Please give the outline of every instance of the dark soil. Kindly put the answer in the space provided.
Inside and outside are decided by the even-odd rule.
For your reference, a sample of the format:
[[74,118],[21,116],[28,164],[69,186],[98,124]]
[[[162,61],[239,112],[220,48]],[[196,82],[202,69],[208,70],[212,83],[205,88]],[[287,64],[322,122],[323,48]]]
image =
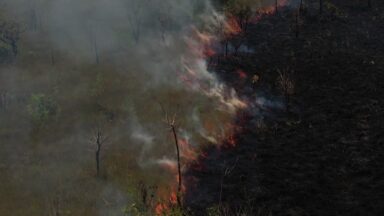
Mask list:
[[[215,58],[220,60],[214,69],[222,79],[237,90],[241,97],[253,101],[262,96],[270,103],[254,106],[239,114],[238,126],[243,129],[236,136],[236,147],[207,150],[208,155],[197,162],[203,169],[190,169],[186,176],[197,178],[196,182],[186,194],[186,204],[198,215],[206,215],[206,209],[215,206],[225,206],[233,211],[240,208],[253,208],[252,215],[384,215],[384,209],[384,26],[384,2],[374,1],[374,9],[367,8],[365,1],[343,1],[348,3],[334,3],[334,7],[328,7],[322,16],[303,10],[299,23],[299,36],[295,36],[296,28],[294,12],[289,8],[282,9],[279,15],[266,15],[257,23],[250,25],[242,39],[244,44],[255,52],[249,53],[239,52]],[[277,84],[278,71],[288,72],[294,83],[295,91],[291,97],[289,110],[285,109],[283,98]],[[237,72],[239,68],[247,74],[247,78],[240,78]],[[252,84],[252,78],[255,74],[261,79],[257,82]]]

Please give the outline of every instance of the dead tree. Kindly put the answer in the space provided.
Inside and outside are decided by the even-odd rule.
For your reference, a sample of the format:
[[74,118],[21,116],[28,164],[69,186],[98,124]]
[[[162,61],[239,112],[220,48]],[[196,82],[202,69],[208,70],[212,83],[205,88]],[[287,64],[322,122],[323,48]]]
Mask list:
[[94,26],[90,25],[88,31],[88,33],[90,40],[91,45],[93,49],[95,59],[95,63],[98,64],[99,64],[99,52],[97,40],[97,32],[95,30]]
[[176,118],[175,115],[170,119],[167,112],[166,112],[164,108],[160,103],[161,108],[163,111],[165,115],[165,121],[169,127],[170,130],[173,136],[175,144],[177,160],[178,181],[177,196],[176,195],[177,200],[177,203],[179,207],[182,207],[181,199],[182,187],[182,180],[181,165],[180,154],[180,150],[177,133],[175,119]]
[[0,93],[0,107],[4,109],[2,110],[7,110],[8,104],[8,95],[7,91],[3,91],[1,92]]
[[30,1],[28,13],[29,21],[29,29],[33,31],[35,31],[37,30],[38,18],[36,9],[36,5],[34,1]]
[[303,0],[300,0],[300,4],[299,9],[301,13],[304,9],[304,7]]
[[51,59],[51,65],[55,65],[55,58],[54,51],[51,47],[50,55]]
[[275,13],[277,16],[278,12],[278,0],[275,0]]
[[94,44],[93,42],[94,47],[95,57],[96,64],[99,64],[99,54],[98,47],[96,39],[94,39]]
[[100,177],[100,171],[101,157],[101,153],[103,145],[105,142],[107,138],[108,137],[104,137],[101,127],[98,126],[96,130],[95,134],[93,138],[93,142],[95,143],[96,147],[95,155],[96,167],[96,173],[97,177]]
[[239,11],[237,12],[236,16],[238,24],[241,30],[245,33],[247,32],[247,30],[252,13],[251,7],[247,6],[248,7],[243,8]]
[[321,16],[323,12],[323,0],[319,0],[319,12]]
[[299,21],[300,13],[300,9],[296,11],[295,16],[295,35],[297,39],[299,36]]
[[130,27],[131,33],[135,42],[136,43],[140,42],[139,41],[142,29],[142,25],[144,20],[143,13],[144,3],[146,3],[146,1],[140,0],[136,0],[134,1],[129,1],[128,9],[129,7],[128,14],[128,22]]
[[168,119],[168,117],[167,116],[168,125],[169,125],[174,138],[176,150],[177,157],[178,173],[178,181],[177,198],[177,202],[180,208],[181,206],[181,198],[180,198],[182,190],[182,180],[181,171],[180,154],[180,150],[178,142],[177,132],[176,131],[175,118],[174,118],[171,120]]

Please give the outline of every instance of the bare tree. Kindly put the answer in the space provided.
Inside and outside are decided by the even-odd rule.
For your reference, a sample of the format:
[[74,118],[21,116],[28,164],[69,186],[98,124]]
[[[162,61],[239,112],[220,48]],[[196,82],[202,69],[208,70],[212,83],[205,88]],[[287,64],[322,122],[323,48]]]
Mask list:
[[161,37],[163,41],[164,43],[165,41],[165,36],[167,31],[170,30],[172,22],[171,18],[170,17],[170,12],[172,5],[168,4],[166,3],[168,2],[164,2],[164,4],[162,4],[161,9],[157,9],[159,10],[159,13],[157,13],[157,21],[159,25]]
[[303,0],[300,0],[300,3],[299,10],[302,11],[304,10],[304,7]]
[[95,63],[98,64],[99,64],[99,52],[97,40],[97,29],[94,24],[90,23],[88,27],[87,28],[87,32],[89,36],[90,42],[93,49],[95,59]]
[[38,19],[37,18],[36,4],[35,1],[29,1],[28,19],[28,25],[29,29],[33,31],[37,30]]
[[93,42],[94,51],[95,55],[95,60],[96,64],[99,64],[99,54],[98,47],[96,39],[94,39]]
[[275,13],[277,16],[278,12],[278,0],[275,0]]
[[53,48],[52,47],[50,51],[50,55],[51,59],[50,57],[51,61],[51,65],[55,65],[55,57]]
[[2,110],[6,110],[8,106],[8,95],[7,91],[0,91],[0,107],[4,109]]
[[96,130],[94,133],[94,138],[93,136],[92,141],[96,146],[95,157],[96,163],[96,167],[97,177],[100,177],[100,171],[101,157],[101,153],[103,145],[107,139],[108,138],[104,136],[102,132],[102,129],[99,125],[96,129]]
[[179,146],[177,133],[176,126],[176,117],[174,114],[172,118],[169,117],[169,116],[162,105],[163,104],[160,104],[161,108],[165,115],[165,121],[169,127],[170,130],[173,136],[175,144],[177,160],[178,180],[177,197],[176,195],[177,201],[177,203],[179,207],[182,207],[181,199],[182,187],[182,178],[181,167],[180,152],[180,148]]
[[148,1],[145,0],[134,0],[128,2],[128,21],[131,31],[131,33],[135,42],[138,43],[139,41],[142,29],[143,21],[143,13],[144,5],[142,5]]

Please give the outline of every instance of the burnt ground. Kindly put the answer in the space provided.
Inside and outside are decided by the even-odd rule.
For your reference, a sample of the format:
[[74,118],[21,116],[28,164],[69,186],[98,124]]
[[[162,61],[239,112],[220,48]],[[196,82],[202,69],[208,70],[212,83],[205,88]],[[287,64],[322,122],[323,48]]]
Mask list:
[[[304,12],[299,23],[300,29],[298,38],[295,37],[295,18],[292,11],[287,9],[281,10],[278,16],[273,15],[265,16],[257,23],[250,25],[242,40],[245,45],[254,51],[246,53],[239,51],[228,56],[217,56],[215,61],[219,60],[215,68],[219,76],[238,91],[240,96],[253,100],[262,96],[269,100],[271,107],[261,108],[254,107],[240,114],[238,125],[243,128],[236,136],[236,147],[217,149],[207,149],[207,157],[201,158],[199,162],[201,169],[192,168],[186,175],[197,179],[197,183],[186,193],[186,203],[196,215],[207,215],[206,209],[218,206],[234,211],[239,208],[247,208],[250,215],[384,215],[384,34],[384,3],[375,0],[375,9],[369,10],[360,0],[328,7],[323,16]],[[287,72],[294,83],[295,88],[288,111],[279,105],[284,102],[277,84],[278,71]],[[240,68],[247,74],[247,78],[240,78],[237,72]],[[257,82],[252,84],[252,78],[255,74],[261,79]]]

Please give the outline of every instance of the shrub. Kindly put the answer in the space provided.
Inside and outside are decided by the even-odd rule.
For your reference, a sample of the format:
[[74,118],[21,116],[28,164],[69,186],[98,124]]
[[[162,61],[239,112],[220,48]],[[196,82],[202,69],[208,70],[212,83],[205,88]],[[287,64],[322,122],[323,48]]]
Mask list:
[[58,112],[58,107],[54,100],[50,97],[43,94],[32,94],[29,103],[27,107],[28,113],[30,116],[33,122],[39,125],[45,124],[46,123],[51,120],[52,120],[57,116]]

